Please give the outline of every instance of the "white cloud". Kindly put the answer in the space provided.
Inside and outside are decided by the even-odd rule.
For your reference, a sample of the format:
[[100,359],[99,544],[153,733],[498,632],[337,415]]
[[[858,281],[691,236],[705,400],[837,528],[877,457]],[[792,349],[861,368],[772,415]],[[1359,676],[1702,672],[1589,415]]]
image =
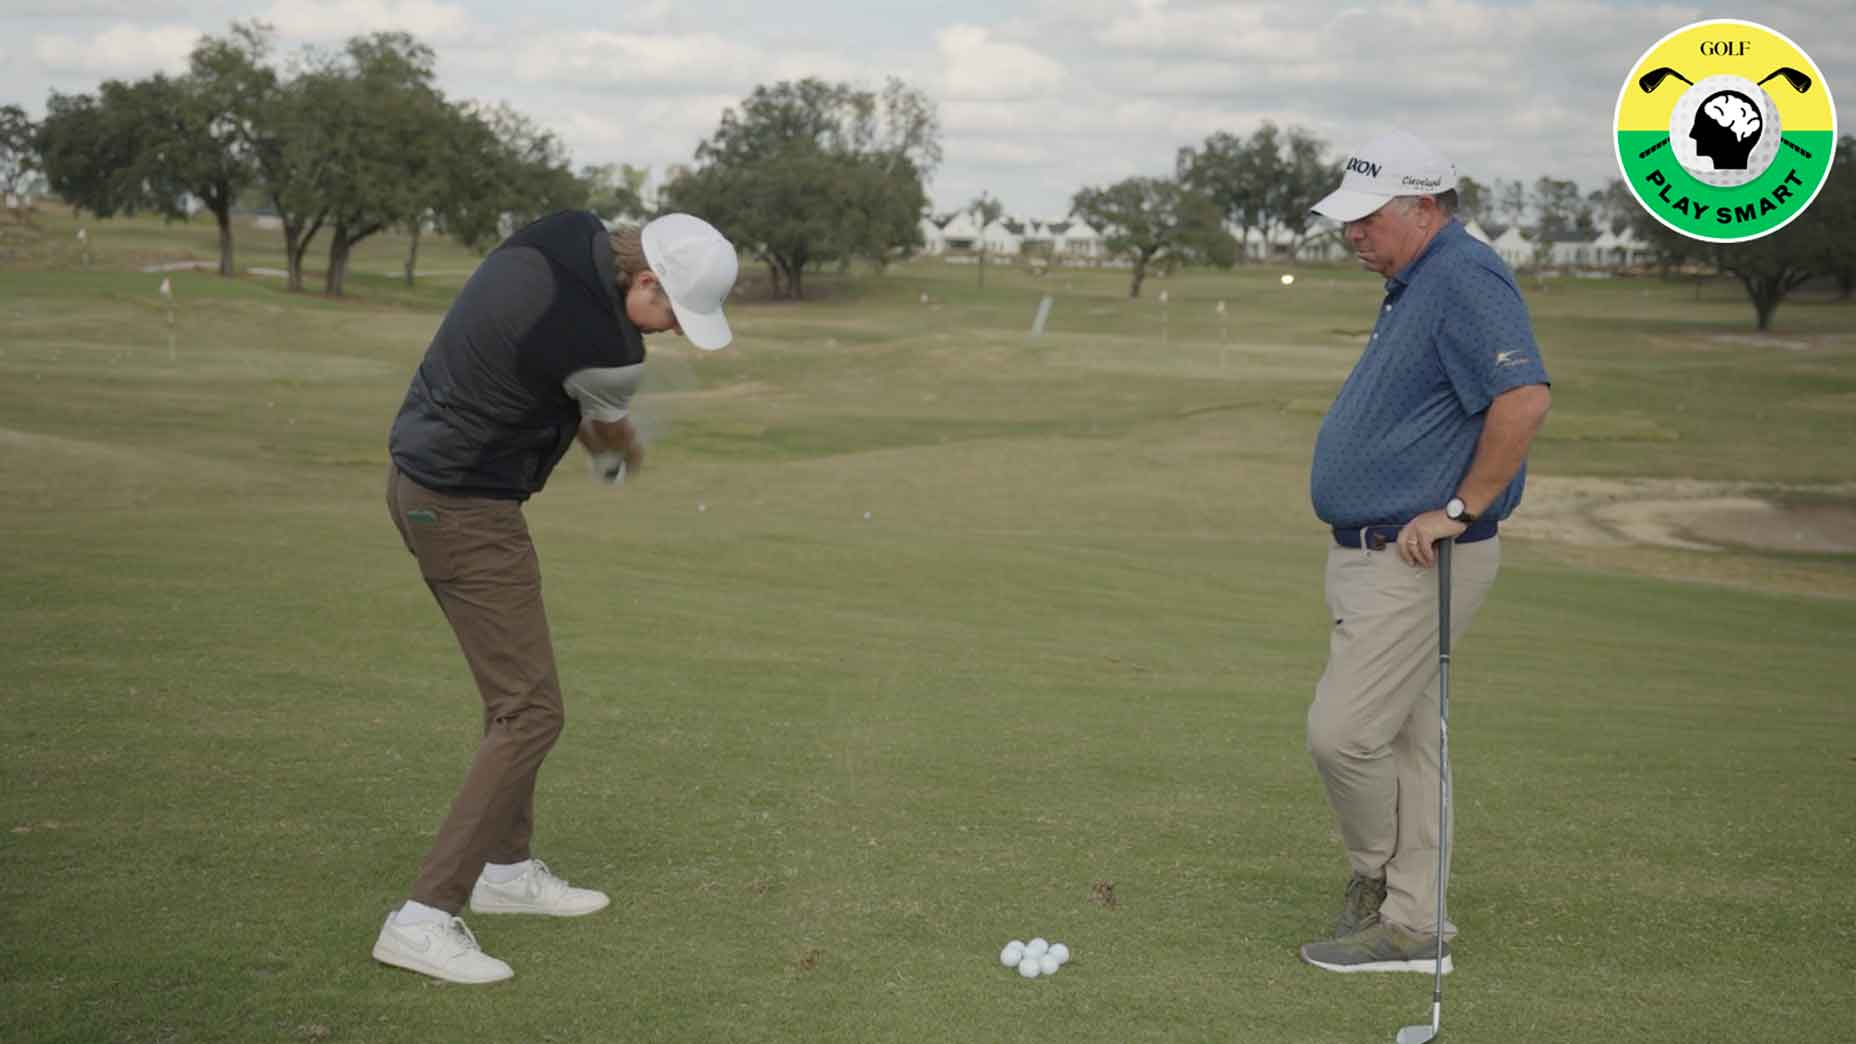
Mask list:
[[121,23],[91,37],[64,34],[44,34],[33,37],[32,55],[44,69],[55,74],[81,74],[106,77],[132,76],[156,71],[179,72],[186,68],[187,56],[201,35],[198,30],[184,26],[139,27]]
[[311,40],[345,39],[351,36],[379,31],[406,31],[426,41],[458,37],[470,31],[473,19],[462,6],[431,0],[276,0],[265,17],[284,37]]
[[[551,82],[603,86],[639,86],[654,94],[748,82],[767,65],[760,50],[713,33],[692,34],[584,32],[548,34],[530,39],[513,48],[501,48],[478,55],[478,64],[493,67],[531,84]],[[628,105],[628,98],[614,97],[614,108]]]
[[1063,64],[1029,47],[993,38],[989,29],[957,23],[936,33],[937,44],[943,60],[946,93],[950,99],[1003,101],[1033,97],[1060,88],[1066,78]]

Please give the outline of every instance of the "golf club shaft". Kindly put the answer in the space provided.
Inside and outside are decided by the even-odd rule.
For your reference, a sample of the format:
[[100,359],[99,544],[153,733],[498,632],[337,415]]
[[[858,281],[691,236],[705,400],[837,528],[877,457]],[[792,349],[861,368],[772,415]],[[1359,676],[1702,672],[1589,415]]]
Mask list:
[[1438,560],[1439,580],[1440,671],[1439,675],[1440,745],[1439,847],[1438,851],[1436,928],[1437,936],[1436,960],[1434,973],[1433,1028],[1440,1026],[1443,977],[1445,906],[1445,875],[1448,864],[1446,858],[1449,830],[1448,790],[1449,784],[1447,723],[1451,634],[1450,614],[1452,597],[1451,565],[1454,539],[1446,539],[1440,543]]

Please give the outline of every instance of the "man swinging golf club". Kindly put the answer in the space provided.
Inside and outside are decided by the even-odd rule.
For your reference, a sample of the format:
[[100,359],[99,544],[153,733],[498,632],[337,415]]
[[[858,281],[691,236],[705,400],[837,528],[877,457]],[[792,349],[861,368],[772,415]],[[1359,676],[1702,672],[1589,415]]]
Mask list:
[[458,914],[466,902],[476,913],[581,916],[608,905],[604,892],[570,886],[530,851],[537,772],[564,726],[563,700],[543,601],[539,563],[522,511],[577,438],[595,458],[595,476],[610,483],[642,463],[643,447],[627,409],[645,364],[645,334],[678,331],[701,349],[721,349],[732,338],[721,308],[737,276],[737,252],[715,228],[688,214],[667,214],[642,227],[611,231],[590,212],[564,210],[517,231],[479,266],[452,304],[418,367],[390,433],[387,500],[392,519],[456,636],[481,696],[483,733],[474,758],[403,905],[387,916],[372,951],[376,960],[444,980],[476,984],[508,979],[512,968],[483,952]]
[[1434,573],[1440,542],[1455,542],[1449,633],[1461,636],[1495,580],[1500,558],[1498,527],[1521,498],[1527,450],[1549,407],[1548,379],[1518,287],[1499,257],[1454,220],[1456,172],[1451,161],[1410,133],[1393,130],[1348,157],[1342,184],[1313,209],[1343,224],[1343,234],[1364,265],[1386,277],[1385,295],[1364,350],[1323,421],[1312,456],[1311,495],[1316,514],[1331,528],[1324,587],[1331,625],[1329,658],[1308,713],[1307,742],[1339,827],[1352,872],[1331,936],[1301,947],[1302,960],[1325,970],[1446,972],[1452,962],[1444,939],[1455,933],[1440,915],[1448,812],[1439,807],[1447,767],[1441,747],[1439,592]]

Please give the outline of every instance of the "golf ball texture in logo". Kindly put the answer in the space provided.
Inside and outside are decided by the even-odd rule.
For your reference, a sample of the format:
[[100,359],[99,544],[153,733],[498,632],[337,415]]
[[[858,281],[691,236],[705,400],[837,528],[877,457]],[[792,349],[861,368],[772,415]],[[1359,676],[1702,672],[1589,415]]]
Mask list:
[[[1734,187],[1754,181],[1770,166],[1781,148],[1782,127],[1777,106],[1770,94],[1750,81],[1738,76],[1717,75],[1704,78],[1684,92],[1672,109],[1670,127],[1670,143],[1679,163],[1698,180],[1717,187]],[[1759,107],[1762,122],[1757,143],[1748,155],[1745,169],[1716,170],[1712,160],[1699,154],[1691,132],[1696,122],[1698,109],[1709,98],[1724,90],[1735,91],[1752,99]]]

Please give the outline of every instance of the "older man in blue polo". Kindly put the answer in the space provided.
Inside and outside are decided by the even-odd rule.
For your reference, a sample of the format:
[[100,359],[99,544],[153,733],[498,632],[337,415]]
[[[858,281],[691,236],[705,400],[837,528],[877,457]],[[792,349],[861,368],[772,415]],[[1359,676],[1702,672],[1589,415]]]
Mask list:
[[1521,501],[1527,451],[1549,408],[1548,379],[1519,288],[1499,257],[1454,220],[1456,169],[1439,151],[1410,133],[1392,130],[1349,156],[1340,186],[1313,209],[1337,222],[1363,265],[1386,279],[1371,336],[1322,423],[1312,459],[1311,496],[1315,512],[1330,530],[1324,587],[1331,628],[1329,657],[1308,713],[1307,740],[1346,848],[1352,874],[1331,937],[1301,947],[1303,960],[1329,971],[1434,971],[1437,958],[1439,849],[1446,826],[1439,817],[1440,765],[1437,544],[1453,539],[1452,640],[1468,627],[1496,578],[1501,553],[1499,527]]

